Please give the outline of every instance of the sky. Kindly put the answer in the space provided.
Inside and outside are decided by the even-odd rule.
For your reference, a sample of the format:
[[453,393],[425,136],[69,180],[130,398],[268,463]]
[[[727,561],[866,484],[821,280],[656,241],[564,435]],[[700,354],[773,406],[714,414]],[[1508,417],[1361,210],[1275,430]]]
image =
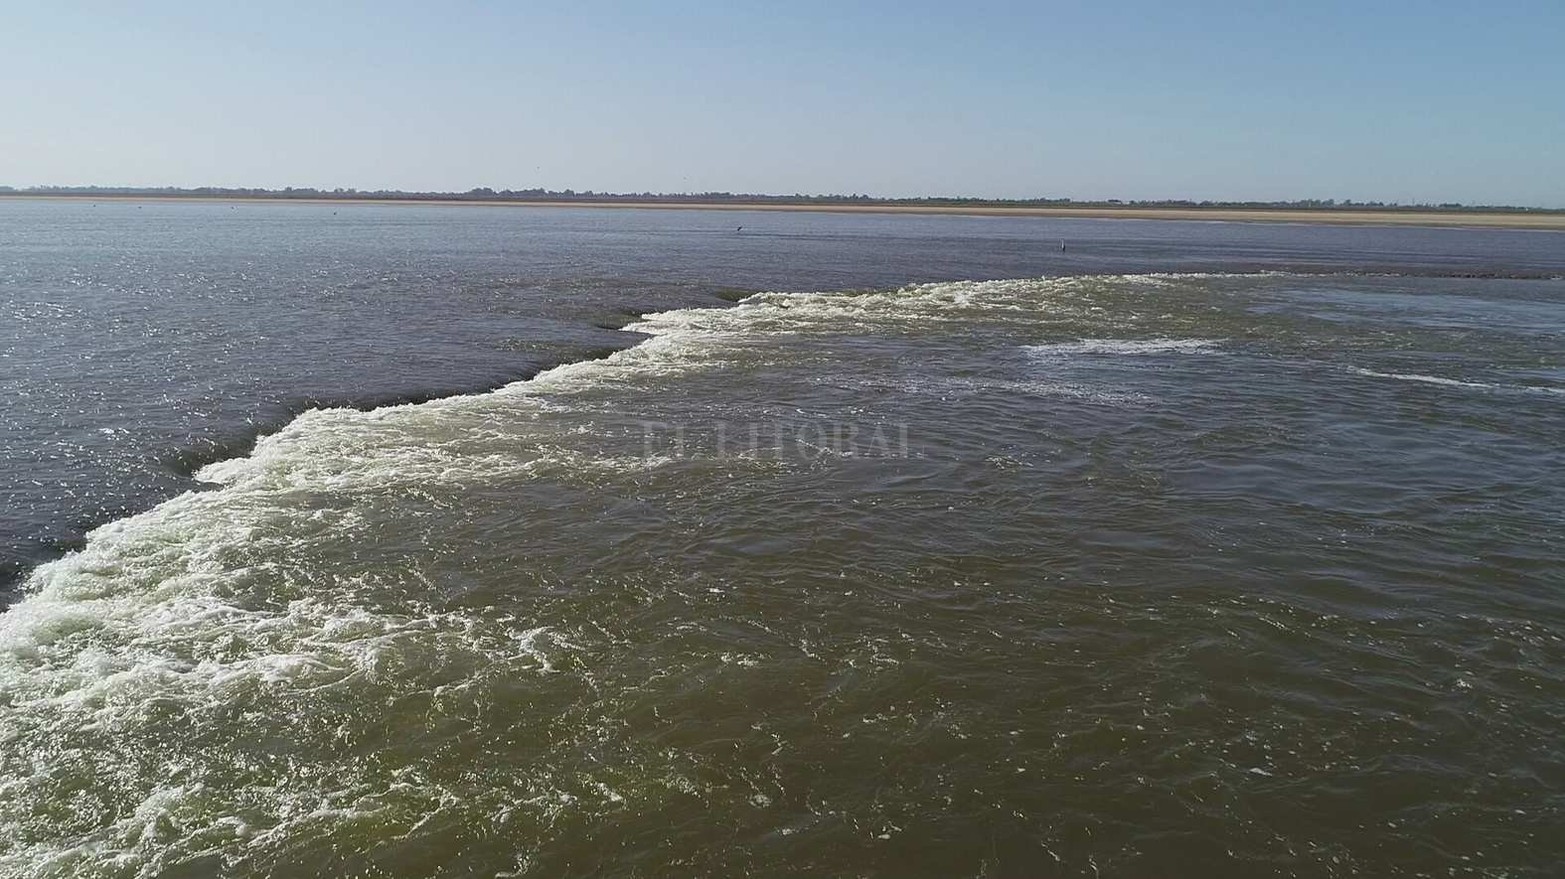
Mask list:
[[97,3],[0,0],[0,184],[297,187],[460,191],[477,187],[636,191],[1238,200],[1319,199],[1483,203],[1565,207],[1565,2],[1407,0],[1202,2],[766,2],[433,2]]

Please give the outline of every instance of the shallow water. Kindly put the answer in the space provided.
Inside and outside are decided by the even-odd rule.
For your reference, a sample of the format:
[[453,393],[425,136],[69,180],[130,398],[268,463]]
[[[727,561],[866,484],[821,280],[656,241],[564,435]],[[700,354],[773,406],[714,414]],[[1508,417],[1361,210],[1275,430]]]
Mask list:
[[[1565,534],[1565,281],[1437,276],[1446,273],[1547,274],[1553,237],[1495,233],[1283,229],[1194,224],[1067,224],[1076,253],[1039,246],[1057,227],[872,218],[778,217],[793,239],[739,241],[725,216],[476,211],[373,208],[363,250],[334,246],[356,267],[403,252],[419,284],[367,283],[338,326],[319,321],[325,289],[286,263],[261,286],[275,293],[248,326],[190,307],[192,347],[231,345],[235,360],[197,373],[224,382],[263,361],[287,376],[277,400],[317,386],[357,401],[356,381],[392,397],[496,383],[548,364],[489,343],[518,333],[498,314],[583,348],[641,344],[489,391],[410,405],[306,411],[238,457],[197,456],[133,498],[164,497],[184,479],[207,486],[98,528],[79,551],[34,570],[0,625],[0,874],[35,875],[1067,875],[1549,875],[1563,856],[1565,655],[1560,535]],[[143,466],[165,401],[133,395],[119,360],[98,415],[133,433],[124,467]],[[508,262],[545,261],[568,254],[612,281],[501,283]],[[280,323],[384,348],[359,362],[243,329]],[[593,327],[597,313],[641,302],[708,306],[655,313],[622,332]],[[449,340],[448,371],[424,381],[406,352],[420,336]],[[1291,272],[1136,274],[1180,247],[1201,268],[1293,268]],[[263,218],[303,242],[328,236],[280,206]],[[486,224],[535,223],[545,243],[524,247]],[[902,285],[903,273],[939,277],[1052,276]],[[1400,275],[1328,274],[1334,259]],[[173,314],[190,290],[171,281],[159,307]],[[173,223],[219,206],[160,205]],[[718,292],[780,287],[729,308]],[[115,362],[110,344],[87,332],[80,347]],[[439,287],[430,263],[470,284]],[[33,497],[38,522],[64,507]],[[110,492],[118,470],[82,482]]]

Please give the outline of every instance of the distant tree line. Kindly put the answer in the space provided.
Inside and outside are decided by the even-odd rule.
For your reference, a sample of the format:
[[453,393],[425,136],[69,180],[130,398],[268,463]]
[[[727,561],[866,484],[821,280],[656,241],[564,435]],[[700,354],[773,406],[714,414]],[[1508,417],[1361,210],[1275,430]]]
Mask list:
[[1173,199],[1145,200],[1080,200],[1065,198],[990,199],[971,197],[925,197],[877,198],[861,194],[798,194],[786,195],[716,191],[693,193],[618,193],[570,190],[474,188],[464,192],[300,188],[166,187],[42,186],[20,188],[0,185],[0,193],[39,196],[70,196],[200,198],[233,198],[333,200],[551,202],[656,203],[945,207],[1040,207],[1292,210],[1473,211],[1533,213],[1562,213],[1561,209],[1500,205],[1470,205],[1452,202],[1434,204],[1324,199],[1307,199],[1288,201],[1228,201]]

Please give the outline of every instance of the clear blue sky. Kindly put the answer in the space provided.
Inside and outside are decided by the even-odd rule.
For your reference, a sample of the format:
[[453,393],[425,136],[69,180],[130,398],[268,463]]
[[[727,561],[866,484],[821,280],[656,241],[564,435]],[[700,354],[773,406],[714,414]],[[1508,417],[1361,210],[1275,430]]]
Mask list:
[[874,195],[1070,196],[1080,198],[1320,198],[1513,203],[1565,207],[1565,0],[1480,3],[1433,0],[949,3],[665,2],[647,3],[59,3],[13,0],[0,7],[0,183],[355,187],[448,190],[544,187],[625,191],[861,192]]

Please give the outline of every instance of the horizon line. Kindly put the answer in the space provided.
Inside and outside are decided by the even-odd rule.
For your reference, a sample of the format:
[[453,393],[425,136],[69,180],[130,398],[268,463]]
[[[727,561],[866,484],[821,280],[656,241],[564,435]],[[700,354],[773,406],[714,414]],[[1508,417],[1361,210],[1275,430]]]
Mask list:
[[150,195],[197,198],[243,197],[272,199],[481,201],[500,202],[558,201],[727,203],[786,204],[829,204],[875,206],[1073,207],[1092,208],[1136,207],[1145,208],[1223,209],[1356,210],[1539,213],[1565,213],[1565,209],[1533,205],[1473,204],[1458,202],[1408,202],[1344,199],[1194,199],[1190,198],[1086,199],[1050,196],[991,198],[972,196],[874,196],[858,193],[737,193],[729,191],[675,192],[619,192],[568,189],[552,190],[540,187],[496,190],[490,187],[475,187],[464,191],[295,187],[271,187],[66,185],[0,186],[0,194],[51,196],[88,195]]

